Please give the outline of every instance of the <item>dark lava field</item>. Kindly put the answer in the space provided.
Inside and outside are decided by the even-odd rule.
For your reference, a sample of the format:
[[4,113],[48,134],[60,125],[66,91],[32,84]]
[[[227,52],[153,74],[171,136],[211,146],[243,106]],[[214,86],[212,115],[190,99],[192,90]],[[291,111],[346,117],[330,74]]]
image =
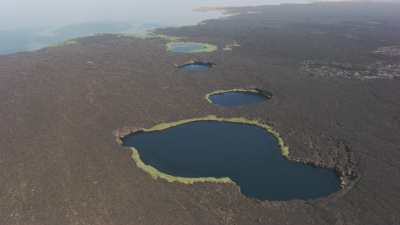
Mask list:
[[[322,3],[308,5],[289,5],[228,9],[234,16],[217,20],[210,20],[195,26],[157,30],[163,34],[186,37],[190,40],[215,44],[220,50],[210,53],[188,54],[174,54],[165,50],[166,41],[159,38],[143,39],[113,35],[101,35],[79,39],[77,43],[30,52],[0,56],[0,225],[162,225],[166,224],[243,225],[261,224],[338,225],[400,225],[400,80],[395,69],[400,67],[400,56],[393,54],[395,47],[400,45],[400,3]],[[335,169],[343,180],[342,189],[328,196],[312,200],[260,201],[249,198],[242,194],[237,185],[205,183],[190,185],[156,180],[136,166],[129,152],[116,141],[122,135],[141,128],[149,128],[159,123],[206,116],[211,114],[221,117],[244,117],[268,123],[278,132],[289,147],[289,160]],[[209,103],[205,98],[206,94],[218,90],[228,90],[237,88],[269,90],[274,96],[265,103],[238,107],[222,107]],[[190,73],[176,68],[173,64],[182,64],[191,60],[200,60],[216,63],[210,70]],[[233,41],[241,45],[229,51],[221,50]],[[304,69],[304,62],[314,62],[312,71]],[[390,54],[376,54],[377,49],[392,49]]]

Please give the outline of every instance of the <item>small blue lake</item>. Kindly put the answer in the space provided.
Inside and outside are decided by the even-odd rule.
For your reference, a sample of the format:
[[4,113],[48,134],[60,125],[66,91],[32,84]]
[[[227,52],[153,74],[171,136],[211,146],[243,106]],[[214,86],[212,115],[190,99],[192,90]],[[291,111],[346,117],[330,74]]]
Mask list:
[[213,65],[212,63],[204,62],[192,62],[194,63],[189,63],[177,66],[180,69],[187,71],[206,71],[213,67]]
[[141,132],[128,135],[122,139],[123,145],[135,147],[138,151],[144,163],[150,165],[163,172],[174,176],[195,178],[202,177],[214,177],[219,178],[228,177],[240,186],[241,192],[248,197],[263,200],[313,199],[329,195],[340,189],[340,180],[334,170],[315,167],[287,160],[282,155],[276,138],[264,129],[257,126],[229,122],[207,121],[198,121],[184,124],[161,131],[151,132]]
[[224,92],[213,94],[212,94],[208,97],[210,101],[214,104],[227,107],[231,107],[245,105],[255,104],[264,102],[268,100],[268,98],[260,93],[256,92],[246,91],[226,91],[228,92]]

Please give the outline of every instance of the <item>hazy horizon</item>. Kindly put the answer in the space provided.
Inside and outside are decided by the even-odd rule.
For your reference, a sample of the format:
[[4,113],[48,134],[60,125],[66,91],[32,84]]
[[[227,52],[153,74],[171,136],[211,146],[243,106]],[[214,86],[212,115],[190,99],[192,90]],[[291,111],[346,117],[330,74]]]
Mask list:
[[[142,34],[156,28],[174,26],[194,25],[204,20],[223,17],[222,12],[218,11],[194,11],[195,8],[204,7],[224,6],[228,7],[241,6],[272,5],[287,3],[313,3],[321,0],[250,0],[246,1],[232,0],[171,0],[167,1],[155,0],[116,0],[111,3],[107,0],[88,0],[81,2],[74,0],[53,1],[47,0],[38,0],[34,2],[26,2],[22,0],[2,0],[0,11],[0,54],[4,54],[38,49],[73,38],[93,35],[100,33],[121,33]],[[328,1],[338,1],[336,0],[324,0]]]
[[136,22],[141,23],[145,22],[156,23],[163,25],[183,25],[197,23],[205,19],[210,18],[218,17],[218,12],[194,12],[191,10],[198,7],[211,6],[235,6],[262,5],[286,3],[308,3],[317,1],[315,0],[249,0],[245,1],[233,0],[186,0],[188,1],[176,0],[165,1],[157,0],[149,0],[145,1],[139,0],[116,0],[111,2],[108,0],[90,0],[82,1],[74,0],[62,1],[40,0],[33,1],[13,0],[2,0],[2,5],[0,9],[0,30],[5,30],[27,28],[33,28],[56,27],[74,24],[103,21],[124,22]]

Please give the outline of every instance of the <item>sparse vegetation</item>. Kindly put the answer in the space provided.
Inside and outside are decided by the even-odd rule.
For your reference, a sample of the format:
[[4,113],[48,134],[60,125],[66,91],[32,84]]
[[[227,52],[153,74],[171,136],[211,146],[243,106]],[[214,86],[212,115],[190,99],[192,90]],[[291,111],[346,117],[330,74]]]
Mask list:
[[346,79],[357,79],[361,80],[382,79],[394,79],[400,77],[400,66],[399,62],[392,62],[390,63],[382,61],[378,61],[374,63],[367,65],[354,65],[350,63],[336,62],[326,62],[322,61],[306,60],[300,65],[300,70],[307,73],[311,76],[318,77],[338,77]]
[[147,32],[143,33],[130,33],[120,34],[117,36],[122,37],[129,37],[145,39],[160,39],[164,40],[168,42],[175,42],[186,39],[184,38],[186,37],[168,36],[170,35],[159,34],[151,32]]
[[381,47],[374,51],[375,54],[388,56],[391,57],[395,57],[400,56],[400,46],[384,46],[386,47]]

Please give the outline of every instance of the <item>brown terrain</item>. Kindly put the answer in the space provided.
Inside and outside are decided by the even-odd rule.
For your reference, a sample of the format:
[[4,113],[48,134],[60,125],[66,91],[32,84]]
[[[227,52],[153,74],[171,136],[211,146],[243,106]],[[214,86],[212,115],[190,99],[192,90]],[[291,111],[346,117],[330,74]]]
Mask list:
[[[400,46],[400,4],[356,3],[323,3],[310,5],[289,5],[234,9],[228,9],[242,14],[225,19],[212,20],[197,26],[158,30],[162,33],[187,37],[191,39],[216,44],[222,49],[225,45],[236,41],[240,46],[228,51],[192,55],[167,53],[162,39],[139,39],[109,35],[81,38],[78,43],[31,52],[0,56],[0,225],[95,225],[234,224],[367,225],[400,225],[400,80],[396,76],[371,79],[337,76],[336,70],[328,75],[311,73],[303,68],[304,62],[317,61],[345,70],[371,70],[368,74],[374,74],[374,65],[400,65],[400,58],[395,54],[380,54],[384,46]],[[115,134],[126,129],[150,127],[158,123],[203,116],[213,114],[223,117],[244,117],[261,120],[273,126],[282,136],[290,148],[290,159],[337,169],[346,182],[342,190],[324,198],[307,201],[262,202],[247,198],[232,184],[205,184],[186,185],[153,179],[134,164],[128,151],[117,143]],[[215,89],[258,88],[273,92],[273,98],[264,104],[235,108],[222,108],[208,103],[204,96]],[[205,60],[217,63],[210,71],[187,73],[172,66],[192,59]]]

